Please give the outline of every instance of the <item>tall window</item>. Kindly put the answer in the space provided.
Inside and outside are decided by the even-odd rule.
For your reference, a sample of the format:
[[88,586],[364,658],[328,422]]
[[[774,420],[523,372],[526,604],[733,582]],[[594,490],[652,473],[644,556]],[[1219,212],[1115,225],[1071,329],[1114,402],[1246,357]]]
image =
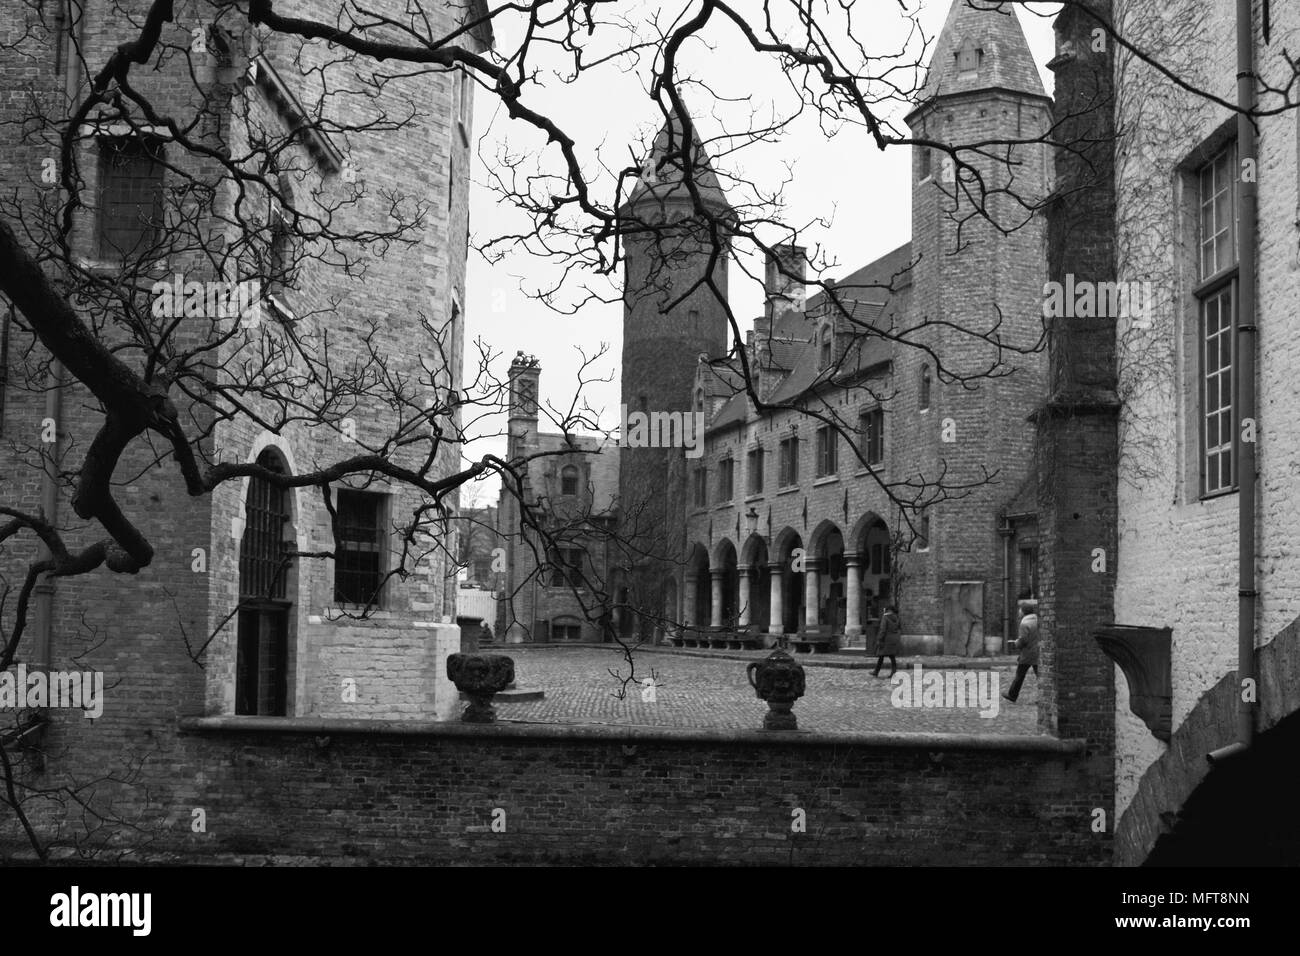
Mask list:
[[919,527],[917,533],[917,549],[920,551],[928,551],[930,547],[931,524],[929,515],[921,516]]
[[[239,601],[237,619],[235,714],[283,716],[287,713],[288,655],[288,611],[291,605],[286,586],[290,565],[285,538],[289,518],[288,493],[264,477],[254,476],[249,479],[244,512],[245,524],[240,546],[239,567]],[[256,463],[272,473],[284,473],[280,458],[269,449],[261,454]]]
[[798,438],[792,436],[781,441],[779,448],[779,486],[784,487],[796,484],[798,480]]
[[1236,429],[1234,409],[1236,376],[1236,314],[1238,267],[1234,182],[1236,145],[1228,146],[1198,171],[1198,284],[1195,291],[1198,312],[1201,491],[1204,496],[1232,490],[1235,486],[1234,461]]
[[747,455],[747,494],[754,495],[762,493],[763,488],[764,451],[760,446],[749,451]]
[[707,470],[702,467],[697,467],[693,473],[693,498],[695,507],[700,508],[707,506]]
[[818,428],[816,434],[816,443],[817,477],[824,477],[833,475],[838,472],[838,434],[830,425],[825,425]]
[[576,588],[583,587],[583,580],[582,565],[584,554],[583,549],[576,547],[566,547],[564,548],[552,549],[550,557],[550,577],[549,584],[553,587],[562,587],[566,585]]
[[919,386],[918,409],[925,410],[929,408],[931,403],[931,371],[928,364],[921,366],[919,377]]
[[867,572],[874,575],[886,575],[890,573],[890,553],[888,541],[875,541],[869,546]]
[[734,464],[734,458],[725,458],[719,462],[717,478],[717,500],[721,502],[730,501],[733,496]]
[[383,567],[382,555],[384,494],[346,489],[339,489],[336,502],[334,595],[336,603],[368,606],[379,604]]
[[932,173],[932,157],[930,147],[917,147],[919,150],[919,179],[922,180],[928,179]]
[[101,259],[120,259],[145,253],[156,244],[162,232],[163,216],[163,182],[162,147],[156,140],[127,136],[100,139],[98,144],[99,210],[96,229],[97,253]]
[[883,409],[876,407],[861,414],[859,423],[862,444],[868,465],[878,465],[884,462],[884,430]]
[[824,370],[829,368],[832,364],[833,360],[833,338],[831,330],[828,326],[821,330],[820,345],[820,368]]
[[575,496],[578,494],[579,470],[576,466],[568,465],[562,468],[561,475],[561,494],[567,496]]
[[281,173],[275,179],[280,198],[270,197],[268,215],[268,238],[267,293],[274,295],[281,295],[285,288],[293,286],[295,259],[292,230],[285,210],[284,203],[294,206],[294,195],[288,175]]

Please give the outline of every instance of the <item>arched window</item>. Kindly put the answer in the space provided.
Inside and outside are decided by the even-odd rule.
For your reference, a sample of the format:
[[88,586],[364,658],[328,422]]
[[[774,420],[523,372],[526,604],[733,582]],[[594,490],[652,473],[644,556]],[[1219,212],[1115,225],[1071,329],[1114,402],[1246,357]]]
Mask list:
[[[239,591],[235,714],[285,716],[287,707],[288,649],[288,614],[292,603],[286,595],[291,560],[285,538],[289,521],[288,492],[263,476],[251,476],[245,500],[245,524],[240,546],[239,569]],[[268,448],[256,460],[265,470],[282,475],[286,471],[278,453]]]
[[568,465],[561,470],[561,494],[566,495],[573,496],[578,494],[579,469],[576,466]]
[[702,413],[704,410],[704,389],[697,389],[695,399],[696,411]]
[[920,370],[919,393],[918,406],[920,410],[925,410],[929,408],[931,403],[931,372],[928,365],[923,365]]

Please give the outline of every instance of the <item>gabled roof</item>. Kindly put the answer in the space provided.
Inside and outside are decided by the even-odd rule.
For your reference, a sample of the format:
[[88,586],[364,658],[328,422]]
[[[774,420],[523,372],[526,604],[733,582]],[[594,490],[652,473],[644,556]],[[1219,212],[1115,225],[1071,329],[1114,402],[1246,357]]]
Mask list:
[[[1001,0],[953,0],[944,26],[934,47],[924,84],[917,97],[918,108],[934,97],[979,90],[999,88],[1046,99],[1047,95],[1023,31],[1014,11],[1015,5]],[[973,73],[962,73],[958,66],[958,55],[965,47],[979,52],[978,69]]]
[[625,209],[645,203],[667,204],[671,202],[693,204],[693,197],[687,182],[689,178],[693,182],[702,202],[716,213],[730,208],[720,183],[698,134],[698,127],[688,118],[690,129],[690,143],[685,140],[685,122],[675,110],[659,131],[648,155],[642,164],[642,175],[624,205]]

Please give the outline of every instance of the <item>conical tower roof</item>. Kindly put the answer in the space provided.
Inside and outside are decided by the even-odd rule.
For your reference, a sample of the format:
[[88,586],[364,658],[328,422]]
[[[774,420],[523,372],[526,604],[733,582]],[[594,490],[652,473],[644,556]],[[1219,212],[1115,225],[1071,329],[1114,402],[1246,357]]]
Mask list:
[[1014,12],[1014,5],[993,0],[953,0],[944,26],[934,47],[925,82],[917,98],[918,108],[935,97],[979,90],[1000,89],[1047,99],[1047,95],[1024,33]]
[[704,204],[717,213],[731,208],[699,136],[695,122],[690,122],[690,146],[685,148],[685,126],[680,115],[675,110],[660,130],[642,166],[642,173],[625,204],[625,210],[649,202],[663,204],[673,202],[690,204],[694,200],[686,181],[688,171]]

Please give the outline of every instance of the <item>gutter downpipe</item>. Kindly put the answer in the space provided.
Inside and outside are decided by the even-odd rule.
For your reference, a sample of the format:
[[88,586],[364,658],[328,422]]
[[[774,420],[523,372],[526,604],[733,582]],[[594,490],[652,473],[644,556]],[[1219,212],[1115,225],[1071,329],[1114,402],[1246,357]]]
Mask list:
[[1012,542],[1014,531],[1009,517],[1004,515],[1002,519],[1002,526],[997,530],[1003,541],[1002,608],[1002,644],[1001,653],[1006,654],[1011,638],[1011,594],[1010,594]]
[[[65,383],[65,372],[62,363],[52,357],[48,370],[44,407],[44,418],[53,425],[54,440],[42,457],[41,498],[41,514],[48,523],[57,522],[59,450],[62,438],[61,396]],[[34,587],[34,600],[37,623],[33,665],[37,671],[48,672],[53,657],[53,626],[55,586],[51,577],[46,573]],[[84,36],[85,10],[80,3],[70,0],[67,8],[74,19],[67,24],[59,39],[64,48],[61,56],[64,84],[65,104],[75,103],[80,86],[80,62],[78,55]],[[48,560],[52,554],[42,541],[37,560]],[[76,43],[72,38],[76,30]]]
[[[1235,742],[1206,755],[1212,765],[1248,750],[1254,741],[1254,710],[1257,705],[1259,689],[1255,653],[1255,623],[1258,593],[1256,586],[1256,442],[1241,440],[1239,433],[1237,464],[1239,515],[1238,699]],[[1237,387],[1238,424],[1256,420],[1256,358],[1257,344],[1256,311],[1256,280],[1257,182],[1243,180],[1240,167],[1237,171],[1239,275],[1239,306],[1237,333],[1239,367]],[[1258,168],[1255,124],[1253,0],[1237,0],[1237,134],[1239,163],[1250,159]],[[1247,680],[1252,685],[1252,700],[1243,699]]]

